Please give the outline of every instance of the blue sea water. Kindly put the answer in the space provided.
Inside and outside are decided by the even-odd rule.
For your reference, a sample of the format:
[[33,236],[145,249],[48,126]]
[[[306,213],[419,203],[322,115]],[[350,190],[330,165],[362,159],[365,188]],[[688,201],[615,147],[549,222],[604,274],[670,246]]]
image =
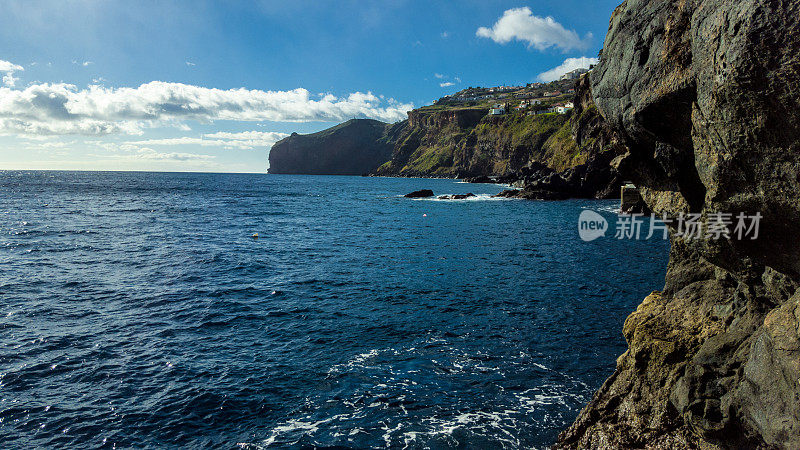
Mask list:
[[[338,447],[361,448],[540,448],[551,444],[612,372],[616,357],[627,348],[620,331],[625,318],[650,291],[662,287],[667,260],[667,242],[602,239],[586,243],[577,238],[577,217],[584,208],[598,209],[614,226],[616,202],[579,200],[552,202],[489,199],[501,186],[460,184],[450,180],[220,174],[0,171],[0,444],[4,448],[283,448]],[[463,201],[411,200],[399,196],[424,187],[441,194],[475,192],[479,198]]]

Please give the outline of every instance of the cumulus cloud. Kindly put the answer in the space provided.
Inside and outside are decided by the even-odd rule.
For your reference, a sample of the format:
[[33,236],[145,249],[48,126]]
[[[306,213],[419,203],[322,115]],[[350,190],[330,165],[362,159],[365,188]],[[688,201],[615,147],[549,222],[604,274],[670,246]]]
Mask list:
[[221,132],[205,134],[200,138],[192,137],[186,137],[159,139],[154,139],[126,142],[126,144],[138,146],[165,146],[188,145],[195,145],[211,147],[221,147],[227,149],[249,149],[271,147],[274,143],[283,138],[288,136],[288,133],[272,132],[246,131],[248,132]]
[[23,71],[24,69],[23,67],[8,61],[0,60],[0,72],[4,72]]
[[150,148],[140,148],[129,155],[132,159],[136,159],[152,161],[209,161],[215,158],[214,156],[189,153],[173,152],[158,152]]
[[107,88],[96,84],[82,90],[71,84],[57,83],[34,84],[20,90],[0,86],[0,133],[55,135],[77,134],[90,135],[125,134],[142,134],[144,128],[160,126],[186,127],[184,121],[212,122],[216,120],[301,122],[322,121],[338,122],[353,118],[371,118],[392,122],[404,119],[408,110],[413,109],[413,104],[402,104],[392,99],[385,101],[369,92],[356,92],[340,98],[329,94],[314,100],[306,89],[300,88],[288,91],[266,91],[241,88],[224,90],[177,83],[154,81],[137,87]]
[[549,82],[557,80],[563,75],[576,69],[580,68],[584,68],[588,69],[591,65],[595,65],[599,62],[598,58],[590,57],[581,57],[577,58],[568,58],[559,66],[538,75],[538,79],[543,82]]
[[582,40],[575,31],[567,29],[551,17],[540,17],[534,15],[529,7],[523,7],[506,10],[503,15],[491,28],[481,27],[476,32],[477,36],[491,39],[497,43],[504,44],[514,40],[525,42],[531,47],[541,51],[554,47],[566,51],[575,49],[584,51],[588,46],[592,36],[589,32]]
[[24,68],[21,66],[4,60],[0,60],[0,73],[4,73],[3,78],[3,84],[8,87],[14,87],[17,80],[13,75],[15,71],[24,71]]
[[247,131],[243,132],[219,132],[207,134],[203,134],[203,138],[216,139],[243,140],[272,140],[276,141],[288,136],[288,133],[272,132]]
[[107,151],[102,154],[91,154],[90,156],[126,161],[182,162],[211,162],[216,156],[179,152],[160,152],[148,147],[127,143],[120,144],[105,142],[87,142],[87,144],[93,144]]
[[443,88],[453,86],[457,83],[461,83],[461,79],[458,77],[452,77],[453,81],[444,81],[451,79],[450,75],[439,74],[441,73],[435,73],[434,75],[436,79],[443,80],[438,85]]

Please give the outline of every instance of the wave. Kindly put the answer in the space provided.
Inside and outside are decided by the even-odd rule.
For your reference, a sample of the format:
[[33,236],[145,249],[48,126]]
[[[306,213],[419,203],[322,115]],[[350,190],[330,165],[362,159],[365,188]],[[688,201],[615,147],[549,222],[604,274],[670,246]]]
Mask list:
[[[295,417],[288,418],[268,431],[266,439],[257,443],[238,443],[241,448],[262,448],[292,446],[331,446],[370,447],[381,441],[389,448],[457,447],[465,442],[478,447],[511,448],[530,447],[542,429],[560,429],[571,419],[575,409],[589,400],[592,389],[578,380],[549,368],[541,362],[534,362],[528,354],[493,355],[483,351],[465,351],[456,342],[437,336],[431,336],[409,347],[373,349],[359,353],[328,369],[325,384],[329,391],[306,400]],[[431,392],[450,390],[460,383],[482,386],[475,398],[466,399],[459,395],[447,396],[445,401],[431,398]],[[539,384],[525,387],[533,377],[542,380]]]
[[[454,199],[450,198],[444,199],[439,197],[446,195],[448,196],[457,195],[462,195],[460,194],[441,194],[432,197],[424,198],[414,198],[410,200],[419,201],[451,202],[461,203],[465,202],[488,201],[498,201],[519,200],[514,198],[498,197],[494,197],[493,194],[477,194],[471,197],[460,199]],[[403,198],[405,197],[399,194],[398,198]]]

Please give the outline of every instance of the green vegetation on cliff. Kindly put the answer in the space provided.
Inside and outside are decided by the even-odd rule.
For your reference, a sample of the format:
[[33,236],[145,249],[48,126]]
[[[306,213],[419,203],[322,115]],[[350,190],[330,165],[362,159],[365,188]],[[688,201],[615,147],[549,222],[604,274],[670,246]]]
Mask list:
[[[513,173],[535,162],[560,172],[586,163],[601,148],[591,139],[582,139],[582,134],[594,132],[599,114],[591,101],[591,94],[578,89],[575,94],[568,93],[536,98],[530,96],[555,87],[571,90],[559,85],[542,85],[524,89],[500,100],[507,113],[495,115],[489,113],[497,100],[457,101],[451,96],[434,104],[409,111],[407,120],[392,124],[366,120],[352,121],[312,135],[294,135],[276,144],[270,153],[271,173],[314,173],[351,174],[368,172],[379,175],[392,176],[448,177],[497,176]],[[551,107],[574,101],[575,113],[543,113]],[[476,95],[483,92],[473,90],[460,95]]]
[[[566,139],[571,139],[568,114],[553,114],[531,115],[520,112],[497,116],[487,115],[488,111],[484,109],[451,108],[418,109],[411,112],[409,123],[403,134],[403,138],[396,146],[390,162],[381,166],[376,173],[382,175],[453,177],[459,175],[499,175],[517,170],[532,161],[548,164],[547,152],[560,155],[567,150],[567,146],[561,144],[562,139],[550,140],[562,129],[566,130]],[[557,144],[564,148],[547,150]],[[573,151],[577,153],[577,145],[573,143]]]

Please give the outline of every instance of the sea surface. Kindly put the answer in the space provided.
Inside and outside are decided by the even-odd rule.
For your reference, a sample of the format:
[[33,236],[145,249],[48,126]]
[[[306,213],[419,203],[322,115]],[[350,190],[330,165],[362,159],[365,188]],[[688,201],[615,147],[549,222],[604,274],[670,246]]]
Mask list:
[[[503,186],[463,184],[451,180],[225,174],[0,171],[0,448],[125,448],[541,448],[551,445],[613,369],[616,357],[626,349],[621,330],[624,319],[650,291],[662,288],[669,243],[605,238],[585,243],[578,238],[577,217],[584,208],[598,209],[614,228],[616,202],[580,200],[548,202],[488,198]],[[462,201],[412,200],[400,196],[425,187],[439,194],[475,192],[479,197]]]

